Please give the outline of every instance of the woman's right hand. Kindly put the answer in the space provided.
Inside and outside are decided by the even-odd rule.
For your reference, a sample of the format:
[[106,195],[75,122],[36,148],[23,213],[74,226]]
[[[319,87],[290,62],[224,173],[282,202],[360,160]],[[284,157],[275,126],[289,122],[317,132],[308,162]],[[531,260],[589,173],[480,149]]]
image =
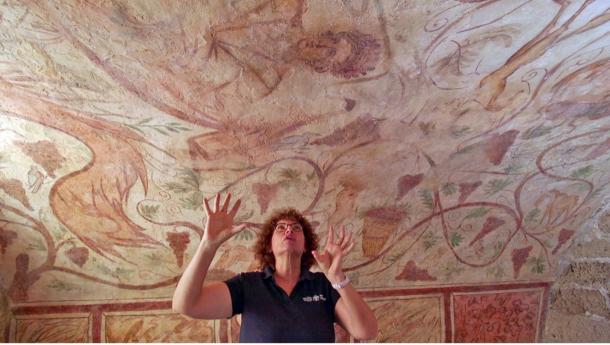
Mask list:
[[217,248],[223,243],[231,237],[246,228],[247,224],[234,225],[234,219],[242,201],[238,199],[229,212],[228,210],[231,196],[230,192],[220,208],[220,193],[216,194],[214,209],[211,209],[207,199],[204,198],[204,205],[207,217],[205,230],[202,240],[206,245],[210,245]]

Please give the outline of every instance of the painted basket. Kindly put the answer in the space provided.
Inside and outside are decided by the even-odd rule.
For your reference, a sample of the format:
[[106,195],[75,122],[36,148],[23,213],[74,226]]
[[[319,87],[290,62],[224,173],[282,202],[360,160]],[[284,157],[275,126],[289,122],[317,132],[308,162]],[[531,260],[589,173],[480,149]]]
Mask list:
[[396,231],[399,225],[406,215],[406,214],[403,210],[391,207],[387,208],[378,208],[372,209],[366,212],[364,218],[364,223],[362,245],[364,256],[369,257],[373,257],[379,254],[392,234]]

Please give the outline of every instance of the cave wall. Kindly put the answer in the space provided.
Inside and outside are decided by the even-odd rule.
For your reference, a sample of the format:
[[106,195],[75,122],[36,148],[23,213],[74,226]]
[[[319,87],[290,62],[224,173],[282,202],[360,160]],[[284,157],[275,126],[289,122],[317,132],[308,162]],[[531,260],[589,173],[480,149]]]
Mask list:
[[574,242],[561,259],[561,269],[557,271],[558,278],[552,288],[550,296],[550,305],[543,340],[551,342],[591,342],[608,341],[610,337],[610,263],[610,210],[607,206],[598,212],[589,224],[590,228],[583,232]]
[[[607,232],[595,221],[605,208],[610,178],[610,75],[608,2],[601,0],[324,1],[320,0],[182,1],[50,1],[2,2],[0,12],[0,276],[4,291],[0,323],[6,341],[211,341],[238,341],[239,318],[217,321],[192,320],[171,312],[171,297],[176,283],[195,250],[203,231],[203,198],[229,192],[243,201],[237,220],[250,226],[219,249],[208,278],[217,281],[256,267],[251,249],[262,222],[274,209],[292,206],[304,212],[323,239],[329,225],[344,225],[355,234],[356,247],[345,259],[344,269],[375,311],[380,323],[379,342],[522,341],[566,340],[575,335],[569,327],[583,329],[594,340],[607,340],[608,281],[595,278],[607,271]],[[338,340],[353,340],[337,329]]]

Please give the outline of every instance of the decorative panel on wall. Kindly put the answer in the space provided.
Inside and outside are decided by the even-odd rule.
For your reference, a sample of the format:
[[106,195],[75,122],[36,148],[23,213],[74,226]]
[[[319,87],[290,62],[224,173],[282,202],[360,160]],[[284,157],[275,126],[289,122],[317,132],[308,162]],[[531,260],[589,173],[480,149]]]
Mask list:
[[59,342],[75,342],[82,343],[91,341],[91,318],[88,314],[77,313],[73,314],[67,314],[20,316],[16,317],[13,322],[11,342],[27,342],[31,343],[44,342],[48,343]]
[[176,342],[214,342],[215,338],[214,321],[209,321],[195,320],[173,313],[155,313],[151,312],[141,313],[118,313],[104,313],[102,318],[103,322],[102,328],[103,332],[102,337],[105,342],[163,342],[167,343]]
[[409,298],[388,297],[380,299],[368,299],[369,304],[373,310],[378,321],[379,329],[379,333],[376,342],[405,342],[422,343],[431,342],[438,343],[444,340],[444,323],[442,295],[435,296],[407,297]]
[[503,291],[463,293],[452,294],[452,301],[453,342],[538,342],[538,334],[541,317],[543,289],[532,289],[534,290]]
[[[455,286],[402,289],[364,290],[360,291],[375,313],[379,324],[379,333],[374,342],[534,342],[539,340],[544,325],[545,307],[549,289],[549,283],[519,283],[515,284],[488,284],[476,286]],[[54,305],[19,307],[14,309],[15,315],[5,341],[71,341],[73,336],[83,341],[106,342],[239,342],[241,316],[216,321],[196,320],[176,314],[170,310],[171,301],[157,301],[87,305]],[[356,342],[337,324],[335,330],[336,342]]]

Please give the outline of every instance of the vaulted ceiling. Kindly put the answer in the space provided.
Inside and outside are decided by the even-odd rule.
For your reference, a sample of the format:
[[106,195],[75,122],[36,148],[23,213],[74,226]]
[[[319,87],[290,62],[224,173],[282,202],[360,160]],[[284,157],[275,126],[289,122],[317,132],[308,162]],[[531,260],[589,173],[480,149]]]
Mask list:
[[294,207],[304,211],[324,237],[328,224],[343,224],[354,232],[357,244],[344,266],[360,289],[391,288],[552,280],[561,254],[609,194],[610,159],[610,46],[608,1],[519,0],[405,1],[131,1],[29,1],[4,3],[0,8],[0,247],[3,284],[13,303],[26,303],[143,298],[169,298],[202,233],[202,198],[229,191],[244,201],[238,219],[251,226],[221,249],[211,274],[217,280],[254,267],[251,250],[258,227],[274,208]]

